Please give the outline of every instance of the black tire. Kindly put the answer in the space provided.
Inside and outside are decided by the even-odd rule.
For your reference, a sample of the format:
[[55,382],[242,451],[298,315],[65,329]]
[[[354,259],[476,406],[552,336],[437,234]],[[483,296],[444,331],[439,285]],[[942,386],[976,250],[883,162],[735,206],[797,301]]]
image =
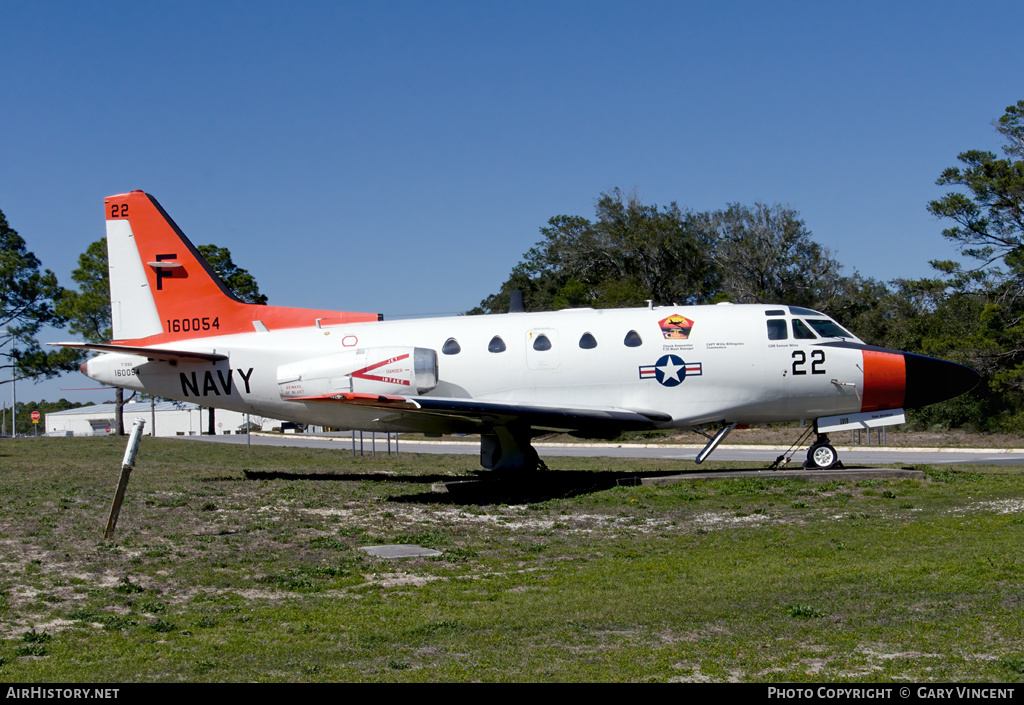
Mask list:
[[834,448],[828,443],[816,443],[810,447],[807,456],[807,466],[820,469],[828,469],[834,467],[838,462],[838,455]]
[[528,472],[536,472],[540,467],[541,463],[538,452],[536,450],[532,445],[528,445],[524,454],[526,458],[524,470]]

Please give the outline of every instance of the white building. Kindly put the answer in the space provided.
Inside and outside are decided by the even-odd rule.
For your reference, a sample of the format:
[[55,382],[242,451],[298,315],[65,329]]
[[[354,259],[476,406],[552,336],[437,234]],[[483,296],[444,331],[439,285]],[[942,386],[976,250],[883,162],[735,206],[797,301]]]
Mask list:
[[[129,431],[137,418],[143,418],[145,422],[144,434],[148,435],[165,436],[207,434],[210,409],[189,403],[159,401],[152,404],[147,401],[125,403],[123,412],[125,431]],[[107,435],[116,432],[114,403],[80,407],[58,412],[46,413],[44,421],[45,430],[48,435],[73,436]],[[214,416],[216,434],[233,434],[245,431],[246,415],[239,412],[216,408]],[[268,431],[282,425],[282,421],[250,416],[254,431],[261,429]]]

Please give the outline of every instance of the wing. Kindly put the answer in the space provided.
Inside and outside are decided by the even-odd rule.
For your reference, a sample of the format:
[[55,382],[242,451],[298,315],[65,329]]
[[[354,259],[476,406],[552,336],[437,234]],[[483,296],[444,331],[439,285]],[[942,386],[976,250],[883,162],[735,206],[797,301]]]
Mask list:
[[61,342],[59,343],[47,343],[52,346],[69,347],[81,349],[139,355],[150,359],[174,362],[187,361],[203,361],[214,362],[228,359],[227,355],[210,352],[211,353],[175,350],[160,348],[138,347],[108,344],[98,344],[71,342]]
[[564,407],[546,404],[501,402],[457,398],[342,393],[291,399],[295,401],[342,404],[375,408],[385,412],[390,422],[407,424],[413,427],[443,428],[449,432],[484,433],[497,426],[526,425],[535,430],[557,432],[582,432],[602,435],[624,431],[653,429],[660,423],[670,421],[672,416],[655,411],[607,407]]

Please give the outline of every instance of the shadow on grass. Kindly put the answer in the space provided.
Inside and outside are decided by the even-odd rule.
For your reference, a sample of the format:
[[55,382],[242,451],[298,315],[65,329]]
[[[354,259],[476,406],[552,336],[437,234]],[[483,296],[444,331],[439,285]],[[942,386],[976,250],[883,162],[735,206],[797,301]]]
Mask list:
[[619,472],[609,471],[544,471],[531,473],[503,474],[481,471],[476,477],[453,481],[450,477],[446,483],[447,493],[438,492],[393,496],[390,501],[408,503],[466,505],[497,504],[525,504],[572,497],[608,490],[620,486],[633,486],[641,484],[642,479],[678,475],[678,471]]
[[243,470],[245,480],[272,480],[337,481],[358,482],[362,481],[383,482],[394,482],[406,484],[430,484],[453,480],[453,475],[407,475],[388,473],[350,473],[328,472],[300,472]]
[[445,485],[447,491],[434,491],[388,496],[388,501],[401,503],[467,505],[486,504],[518,504],[572,497],[607,490],[619,486],[633,486],[641,484],[642,479],[678,475],[678,471],[669,470],[636,472],[594,471],[544,471],[521,473],[498,473],[482,470],[466,476],[438,475],[412,475],[369,473],[295,473],[275,471],[247,471],[243,472],[247,480],[293,481],[297,480],[358,482],[363,481],[400,485]]

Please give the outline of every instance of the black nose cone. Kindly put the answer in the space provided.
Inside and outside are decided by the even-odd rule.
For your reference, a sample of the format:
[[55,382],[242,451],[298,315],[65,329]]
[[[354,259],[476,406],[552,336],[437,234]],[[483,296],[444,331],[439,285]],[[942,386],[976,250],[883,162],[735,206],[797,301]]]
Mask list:
[[966,366],[938,359],[910,353],[903,353],[906,367],[906,396],[904,404],[905,408],[918,408],[931,404],[954,398],[974,388],[980,380],[979,373]]

